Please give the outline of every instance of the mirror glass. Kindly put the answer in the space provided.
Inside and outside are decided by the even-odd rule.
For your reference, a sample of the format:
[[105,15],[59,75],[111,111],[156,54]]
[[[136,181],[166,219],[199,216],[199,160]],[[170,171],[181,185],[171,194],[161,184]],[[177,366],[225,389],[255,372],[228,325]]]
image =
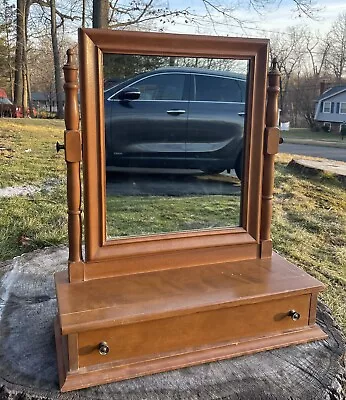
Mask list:
[[241,214],[241,196],[242,152],[244,144],[245,120],[247,106],[249,61],[243,60],[168,57],[133,55],[104,54],[104,92],[106,171],[106,227],[108,239],[122,237],[238,226]]

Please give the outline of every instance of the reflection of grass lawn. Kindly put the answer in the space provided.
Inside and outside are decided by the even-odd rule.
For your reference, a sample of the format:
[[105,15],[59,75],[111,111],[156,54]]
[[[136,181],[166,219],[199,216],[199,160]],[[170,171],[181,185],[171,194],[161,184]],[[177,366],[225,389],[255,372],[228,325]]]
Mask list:
[[237,196],[213,195],[207,196],[176,197],[158,196],[115,196],[107,198],[107,236],[109,237],[138,235],[187,230],[198,229],[206,229],[215,227],[232,226],[238,226],[240,215],[240,198]]

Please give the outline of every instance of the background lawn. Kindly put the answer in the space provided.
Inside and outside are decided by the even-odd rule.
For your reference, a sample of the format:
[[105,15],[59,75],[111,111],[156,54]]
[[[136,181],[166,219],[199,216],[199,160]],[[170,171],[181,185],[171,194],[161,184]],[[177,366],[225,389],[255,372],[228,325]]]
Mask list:
[[62,120],[24,119],[10,119],[0,118],[0,187],[3,188],[9,186],[40,184],[50,180],[65,179],[65,165],[63,152],[56,153],[55,145],[57,141],[63,142],[64,123]]
[[323,141],[336,142],[340,142],[341,145],[346,146],[346,139],[342,140],[341,135],[338,133],[332,132],[328,133],[321,130],[317,132],[316,131],[312,131],[308,128],[292,128],[288,131],[281,131],[281,136],[285,139],[299,139],[314,140]]
[[[54,146],[56,141],[63,141],[63,121],[47,120],[14,120],[0,119],[0,187],[34,184],[42,189],[29,196],[6,198],[0,198],[0,260],[5,260],[29,251],[51,245],[67,244],[67,229],[65,164],[63,152],[56,154]],[[292,157],[287,155],[278,155],[276,165],[275,191],[272,234],[275,250],[323,282],[327,286],[321,297],[331,309],[337,321],[346,333],[346,191],[340,182],[327,175],[312,177],[304,176],[291,170],[286,166]],[[120,203],[114,198],[111,205],[113,211],[121,212],[122,218],[112,229],[121,234],[130,233],[136,228],[121,207],[131,208],[145,216],[145,207],[161,207],[161,204],[146,204],[141,202],[141,211],[136,203],[136,198],[127,197],[122,199]],[[169,204],[169,209],[159,215],[157,223],[165,230],[174,229],[174,214],[179,212],[181,205],[177,203]],[[205,210],[213,212],[219,207],[233,208],[232,204],[224,203],[224,199],[220,198],[218,203],[207,201]],[[190,212],[198,216],[200,206],[189,198]],[[190,220],[189,230],[198,227],[198,221],[195,217]]]

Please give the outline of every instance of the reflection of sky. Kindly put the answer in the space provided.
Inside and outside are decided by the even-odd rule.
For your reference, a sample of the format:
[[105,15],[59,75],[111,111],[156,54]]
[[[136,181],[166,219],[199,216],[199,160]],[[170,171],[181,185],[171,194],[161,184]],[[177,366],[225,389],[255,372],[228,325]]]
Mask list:
[[[202,0],[172,0],[167,2],[171,8],[178,9],[187,8],[197,14],[194,23],[189,22],[185,23],[184,18],[177,18],[175,25],[164,26],[166,31],[181,33],[192,33],[236,36],[269,37],[276,32],[283,32],[287,27],[299,25],[307,26],[314,30],[324,33],[328,31],[335,20],[341,12],[346,12],[346,2],[343,0],[325,0],[316,2],[315,6],[319,11],[315,13],[314,19],[308,18],[304,16],[299,17],[294,4],[293,0],[281,0],[278,7],[279,1],[257,12],[249,8],[249,0],[239,0],[237,7],[234,7],[232,14],[236,19],[228,19],[212,10],[214,23],[211,23],[208,18],[199,18],[198,15],[205,14],[205,8]],[[213,3],[219,5],[236,4],[236,1],[218,0],[213,0]],[[246,21],[242,28],[237,21],[237,20]]]

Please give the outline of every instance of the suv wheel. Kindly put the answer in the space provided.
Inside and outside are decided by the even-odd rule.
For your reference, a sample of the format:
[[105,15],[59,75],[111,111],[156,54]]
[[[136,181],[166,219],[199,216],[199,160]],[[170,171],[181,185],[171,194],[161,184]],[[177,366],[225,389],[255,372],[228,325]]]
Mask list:
[[235,169],[235,172],[239,180],[242,180],[243,164],[243,153],[241,152],[238,157],[236,161],[234,169]]

